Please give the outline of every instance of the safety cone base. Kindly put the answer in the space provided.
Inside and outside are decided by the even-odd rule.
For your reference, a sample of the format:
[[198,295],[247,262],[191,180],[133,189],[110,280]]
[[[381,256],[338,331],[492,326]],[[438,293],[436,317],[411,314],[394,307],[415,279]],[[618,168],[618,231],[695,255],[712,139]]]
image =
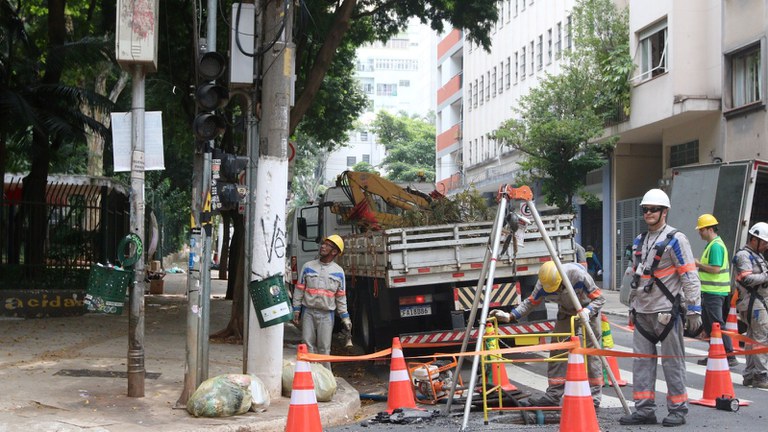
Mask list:
[[[713,399],[700,399],[696,400],[689,400],[689,403],[710,407],[714,408],[716,405],[716,401]],[[739,406],[749,406],[753,401],[735,398],[739,400]]]

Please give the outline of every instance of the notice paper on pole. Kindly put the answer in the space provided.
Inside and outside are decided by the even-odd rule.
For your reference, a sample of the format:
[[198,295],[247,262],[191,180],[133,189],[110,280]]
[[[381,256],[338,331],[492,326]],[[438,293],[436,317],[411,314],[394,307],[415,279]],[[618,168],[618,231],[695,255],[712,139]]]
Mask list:
[[[131,161],[132,145],[131,140],[132,130],[131,113],[112,112],[111,116],[113,147],[114,172],[131,172]],[[162,112],[157,111],[153,112],[145,112],[144,129],[145,164],[144,171],[157,170],[164,170],[164,160],[162,126]]]

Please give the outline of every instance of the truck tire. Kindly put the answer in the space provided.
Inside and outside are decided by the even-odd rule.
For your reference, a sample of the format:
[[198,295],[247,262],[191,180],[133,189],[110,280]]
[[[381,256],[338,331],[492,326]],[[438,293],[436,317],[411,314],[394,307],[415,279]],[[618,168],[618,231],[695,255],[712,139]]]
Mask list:
[[376,338],[375,317],[373,317],[372,302],[368,287],[363,284],[358,284],[355,290],[352,302],[353,332],[353,339],[357,345],[363,348],[367,354],[374,352],[376,344]]

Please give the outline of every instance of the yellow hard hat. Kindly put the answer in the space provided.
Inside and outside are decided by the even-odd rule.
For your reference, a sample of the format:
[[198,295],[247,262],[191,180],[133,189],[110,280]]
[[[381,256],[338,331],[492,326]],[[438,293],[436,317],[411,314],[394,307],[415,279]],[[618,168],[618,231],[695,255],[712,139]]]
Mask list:
[[718,225],[718,221],[713,215],[709,214],[702,214],[698,219],[696,229],[698,230],[709,227],[713,226]]
[[538,274],[539,280],[545,292],[552,293],[558,290],[562,281],[562,277],[553,261],[546,261],[541,267]]
[[324,241],[329,241],[335,245],[339,250],[341,255],[342,252],[343,254],[344,248],[344,244],[343,239],[338,235],[336,233],[325,238]]

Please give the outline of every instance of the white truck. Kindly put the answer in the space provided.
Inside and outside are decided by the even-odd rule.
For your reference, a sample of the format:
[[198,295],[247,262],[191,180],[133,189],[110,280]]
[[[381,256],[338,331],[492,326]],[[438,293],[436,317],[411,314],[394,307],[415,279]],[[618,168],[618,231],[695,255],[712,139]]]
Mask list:
[[[461,344],[494,222],[463,223],[377,230],[360,233],[357,225],[332,212],[331,208],[339,205],[352,206],[348,196],[336,186],[327,190],[320,203],[297,209],[289,242],[290,260],[294,283],[303,264],[315,256],[320,239],[336,232],[345,240],[345,249],[339,260],[347,278],[347,294],[355,341],[370,353],[376,348],[390,347],[392,336],[399,336],[404,347],[410,347]],[[521,229],[516,255],[512,246],[498,259],[494,276],[494,287],[490,303],[492,307],[509,310],[532,291],[540,265],[551,258],[534,223]],[[575,262],[573,214],[542,217],[551,240],[563,262]],[[500,327],[501,334],[521,334],[546,332],[552,330],[553,322],[547,320],[546,308],[542,305],[525,322]]]

